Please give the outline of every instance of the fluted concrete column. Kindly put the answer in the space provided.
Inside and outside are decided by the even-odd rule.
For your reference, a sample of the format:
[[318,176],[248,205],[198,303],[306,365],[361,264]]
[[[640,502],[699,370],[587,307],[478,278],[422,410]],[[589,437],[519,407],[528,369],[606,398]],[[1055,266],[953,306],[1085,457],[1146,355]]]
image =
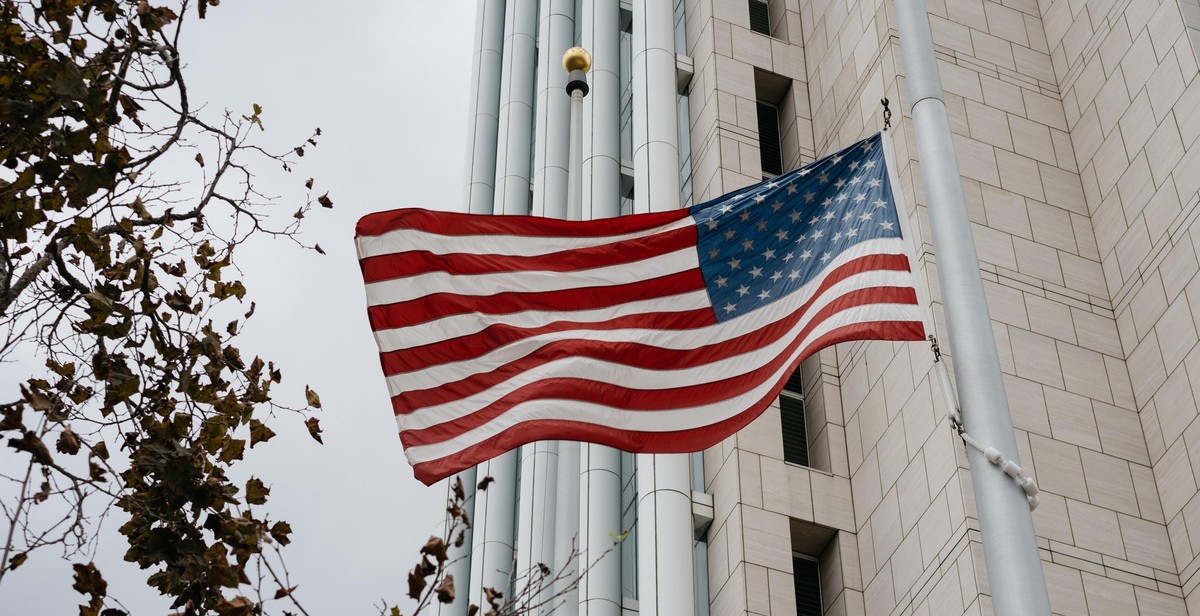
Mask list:
[[[619,3],[603,0],[584,0],[582,6],[582,45],[591,52],[590,93],[584,100],[584,109],[581,219],[616,217],[620,211],[620,16]],[[622,598],[620,545],[614,545],[614,536],[621,533],[621,476],[620,452],[609,447],[584,443],[579,445],[579,517],[580,567],[591,567],[581,580],[578,595],[580,616],[620,616]]]
[[464,192],[465,210],[471,213],[492,213],[494,201],[494,185],[496,177],[497,139],[502,71],[501,66],[504,37],[505,0],[479,0],[477,8],[475,30],[475,50],[472,73],[466,167],[464,177],[467,183]]
[[511,589],[512,565],[513,561],[516,499],[517,451],[510,451],[477,466],[477,475],[480,481],[490,476],[493,480],[488,489],[476,492],[474,514],[474,531],[470,579],[471,584],[466,593],[470,603],[481,606],[485,612],[488,605],[482,594],[482,588],[494,588],[509,596]]
[[620,214],[620,14],[619,3],[602,0],[583,0],[582,43],[592,54],[592,68],[588,78],[591,86],[590,93],[584,100],[583,159],[582,177],[583,193],[581,220],[615,217]]
[[[540,573],[541,565],[553,567],[555,525],[554,516],[557,487],[558,441],[543,441],[523,446],[519,449],[521,458],[520,497],[517,516],[515,591],[537,593],[528,603],[535,604],[550,597],[551,582],[553,575],[543,578]],[[534,610],[533,614],[544,614],[547,610]]]
[[567,217],[567,194],[569,123],[569,98],[564,91],[568,78],[562,67],[563,53],[574,44],[574,0],[542,0],[540,8],[536,97],[532,214],[539,216],[562,219]]
[[511,0],[506,7],[498,131],[494,212],[500,214],[528,214],[530,210],[531,147],[533,136],[533,111],[537,50],[536,40],[537,24],[537,0]]
[[[673,6],[671,0],[633,0],[633,57],[635,212],[674,210],[681,208]],[[687,454],[639,455],[637,475],[638,519],[638,591],[640,616],[692,616],[695,612],[691,508],[690,465]]]

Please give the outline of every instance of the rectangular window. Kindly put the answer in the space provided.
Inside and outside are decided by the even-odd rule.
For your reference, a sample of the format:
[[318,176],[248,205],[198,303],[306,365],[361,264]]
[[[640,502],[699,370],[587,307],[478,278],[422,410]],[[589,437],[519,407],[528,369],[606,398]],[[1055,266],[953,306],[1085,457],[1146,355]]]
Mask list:
[[763,0],[748,0],[751,31],[771,36],[769,6],[767,1]]
[[760,101],[757,104],[757,114],[759,135],[761,167],[764,176],[774,176],[782,173],[782,151],[778,108],[774,105]]
[[809,466],[809,450],[801,380],[801,371],[798,367],[789,378],[780,394],[780,408],[782,424],[782,435],[785,461],[803,466]]
[[793,554],[794,589],[797,608],[796,612],[797,616],[822,616],[822,606],[819,562],[810,556],[799,554]]

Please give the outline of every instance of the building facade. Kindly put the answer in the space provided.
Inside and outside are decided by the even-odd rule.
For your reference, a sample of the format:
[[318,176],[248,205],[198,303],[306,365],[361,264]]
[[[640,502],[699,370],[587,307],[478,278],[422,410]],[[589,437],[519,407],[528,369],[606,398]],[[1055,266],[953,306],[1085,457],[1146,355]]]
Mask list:
[[[943,86],[1023,467],[1034,476],[1043,492],[1033,520],[1054,614],[1200,614],[1200,335],[1200,223],[1200,5],[1194,0],[926,0]],[[597,446],[556,443],[531,445],[463,474],[468,486],[487,475],[496,482],[475,498],[472,548],[454,573],[477,604],[483,585],[511,591],[537,563],[588,568],[579,589],[557,589],[551,606],[566,614],[950,615],[991,613],[991,599],[963,444],[952,430],[927,344],[858,341],[826,349],[804,363],[774,407],[716,448],[691,456],[633,456]],[[697,204],[805,163],[884,128],[883,98],[890,100],[892,136],[921,282],[925,285],[937,334],[944,320],[899,47],[894,8],[884,0],[480,0],[464,210],[473,212],[595,218]],[[568,108],[559,58],[573,44],[589,48],[594,61],[584,112],[582,212],[566,212]],[[461,600],[442,613],[466,614]]]

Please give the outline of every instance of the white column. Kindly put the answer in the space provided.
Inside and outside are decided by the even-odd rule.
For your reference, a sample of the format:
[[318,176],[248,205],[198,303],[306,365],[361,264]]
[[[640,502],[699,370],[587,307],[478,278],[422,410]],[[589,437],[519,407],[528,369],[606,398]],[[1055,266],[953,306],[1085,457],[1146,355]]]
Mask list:
[[[635,212],[674,210],[680,207],[678,124],[674,40],[673,7],[670,0],[633,0],[633,53]],[[638,521],[638,595],[640,616],[678,615],[691,616],[695,611],[691,510],[690,463],[686,454],[639,455],[637,475]]]
[[489,476],[494,480],[486,490],[476,492],[474,514],[474,535],[472,545],[471,584],[466,593],[470,603],[480,606],[483,613],[489,609],[482,592],[482,588],[493,588],[509,596],[512,570],[516,497],[516,473],[517,451],[510,451],[477,466],[477,475],[480,482]]
[[493,209],[496,166],[498,120],[500,103],[501,67],[504,36],[505,0],[479,0],[476,13],[475,38],[476,49],[473,62],[466,167],[465,176],[467,183],[464,192],[465,209],[471,213],[491,213]]
[[569,98],[565,92],[567,76],[562,67],[563,53],[574,44],[574,0],[541,0],[538,52],[533,181],[533,215],[561,219],[566,218],[567,200],[569,121]]
[[[464,175],[467,181],[464,191],[464,209],[471,213],[492,213],[494,205],[494,187],[496,164],[498,119],[500,98],[501,64],[503,49],[505,0],[479,0],[476,10],[473,68],[472,73],[466,167]],[[473,528],[464,528],[464,543],[462,548],[450,548],[449,554],[452,562],[447,573],[453,577],[457,593],[457,599],[449,604],[436,603],[438,616],[466,616],[469,602],[473,548]],[[474,525],[479,522],[473,511],[477,474],[475,467],[451,477],[447,484],[447,501],[453,498],[453,487],[458,479],[462,481],[466,496],[466,507]]]
[[[558,455],[558,441],[543,441],[521,446],[520,499],[517,516],[515,592],[538,592],[527,601],[532,605],[550,597],[552,592],[543,592],[551,587],[552,575],[542,578],[539,565],[553,567],[555,526],[554,519],[554,504],[556,499]],[[542,614],[545,610],[536,610],[533,614]]]
[[536,65],[537,0],[512,0],[505,11],[505,29],[498,130],[494,214],[528,214],[530,206],[529,184],[531,175],[530,153],[533,136],[533,122],[534,84]]
[[603,0],[583,0],[582,45],[592,54],[592,69],[589,75],[590,93],[584,100],[584,108],[582,190],[583,194],[581,220],[615,217],[620,214],[620,14],[619,3]]
[[[582,219],[615,217],[620,213],[620,73],[619,3],[603,0],[583,0],[582,17],[582,45],[592,53],[591,88],[583,103]],[[620,453],[611,447],[580,443],[579,514],[580,567],[591,567],[580,581],[579,594],[579,616],[620,616],[622,598],[620,545],[614,546],[614,535],[621,533],[621,512]]]

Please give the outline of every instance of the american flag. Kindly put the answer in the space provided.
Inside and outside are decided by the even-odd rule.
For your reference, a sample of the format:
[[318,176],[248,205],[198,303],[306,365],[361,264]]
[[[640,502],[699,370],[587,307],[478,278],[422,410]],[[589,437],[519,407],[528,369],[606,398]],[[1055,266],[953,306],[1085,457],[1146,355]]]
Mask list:
[[357,241],[370,316],[403,445],[417,478],[428,484],[531,441],[557,439],[600,443],[633,452],[664,453],[696,451],[714,445],[746,425],[770,405],[799,363],[820,349],[845,340],[923,340],[924,328],[879,134],[802,168],[688,209],[580,222],[518,216],[484,216],[403,209],[367,215],[357,224]]

